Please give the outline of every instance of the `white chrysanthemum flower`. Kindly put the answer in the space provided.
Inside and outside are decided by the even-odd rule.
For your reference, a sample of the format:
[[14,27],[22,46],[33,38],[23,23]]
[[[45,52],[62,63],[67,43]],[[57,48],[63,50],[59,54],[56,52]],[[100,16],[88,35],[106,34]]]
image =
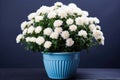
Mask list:
[[101,38],[100,44],[104,45],[104,41],[105,39],[103,35]]
[[49,41],[46,41],[44,44],[45,49],[46,48],[50,48],[52,45],[53,44]]
[[46,6],[41,6],[43,7],[39,7],[41,8],[37,10],[36,13],[38,15],[40,15],[40,13],[45,14],[45,13],[49,13],[50,9],[50,7]]
[[34,37],[26,37],[25,40],[26,38],[26,42],[31,42],[35,43],[36,42],[36,38]]
[[69,30],[72,31],[76,31],[77,30],[77,26],[75,25],[71,25],[70,27],[69,25]]
[[30,37],[27,37],[25,38],[26,42],[30,42]]
[[36,42],[36,38],[34,37],[26,37],[25,40],[26,38],[26,42]]
[[104,36],[99,36],[99,38],[98,36],[96,40],[100,43],[98,44],[100,44],[104,45],[104,40],[105,40]]
[[73,22],[73,19],[69,18],[70,19],[67,19],[66,23],[69,25],[73,24],[74,20]]
[[28,20],[28,25],[30,26],[34,24],[34,20],[30,20],[29,22]]
[[19,34],[16,38],[16,43],[20,43],[21,39],[23,39],[25,37],[21,34]]
[[76,24],[79,25],[89,24],[89,21],[87,17],[85,16],[81,16],[83,17],[79,17],[75,19]]
[[28,30],[27,28],[23,30],[22,34],[25,35],[26,35],[26,34]]
[[32,26],[30,26],[27,31],[27,33],[33,34],[32,33],[34,32],[35,28]]
[[84,30],[80,30],[78,33],[79,36],[84,36],[82,37],[87,38],[87,32]]
[[36,11],[36,15],[39,16],[41,12],[41,8],[40,8]]
[[40,36],[36,39],[36,43],[39,45],[43,44],[45,41],[46,40],[42,37]]
[[83,25],[84,24],[88,25],[89,24],[89,20],[88,17],[84,16],[81,17],[83,21]]
[[39,21],[43,20],[43,16],[35,16],[35,22],[39,22]]
[[40,33],[42,29],[42,27],[41,26],[37,26],[35,29],[35,33]]
[[64,6],[63,8],[66,13],[70,15],[73,15],[74,13],[72,9],[71,11],[71,8],[67,6]]
[[71,47],[74,43],[74,42],[72,38],[68,38],[66,41],[66,46]]
[[31,42],[36,42],[36,38],[35,37],[31,37]]
[[21,30],[23,30],[28,26],[28,22],[26,21],[25,21],[21,23]]
[[61,37],[64,39],[70,38],[69,37],[70,35],[68,31],[64,31],[61,33]]
[[50,36],[50,38],[54,39],[58,39],[59,35],[57,32],[52,32]]
[[101,27],[98,25],[96,25],[96,29],[99,30],[101,30]]
[[93,17],[89,17],[88,20],[89,18],[89,23],[93,24],[94,22],[94,21]]
[[44,31],[44,35],[48,35],[48,36],[54,31],[50,28],[45,28],[47,29],[44,29],[43,33]]
[[76,24],[79,25],[83,25],[83,23],[84,23],[82,18],[80,17],[79,17],[75,19]]
[[69,3],[68,6],[69,7],[73,9],[76,9],[77,7],[77,5],[73,3]]
[[60,27],[63,23],[63,21],[61,20],[55,20],[54,25],[54,27]]
[[67,16],[67,12],[63,11],[65,9],[60,8],[62,9],[58,9],[57,12],[58,16],[60,16],[60,18],[66,18]]
[[84,15],[82,14],[82,10],[79,8],[74,9],[76,10],[72,10],[73,12],[74,13],[80,16]]
[[100,20],[96,17],[95,16],[94,21],[96,24],[100,23]]
[[104,45],[104,40],[101,40],[100,44]]
[[102,31],[98,30],[94,30],[93,33],[93,35],[95,38],[97,40],[99,36],[103,36],[103,35]]
[[60,33],[63,31],[62,27],[57,27],[53,30],[59,34]]
[[55,4],[54,2],[54,6],[59,7],[60,7],[64,4],[60,2],[56,2]]
[[81,11],[81,15],[84,16],[88,16],[89,15],[88,11]]
[[28,16],[28,20],[33,20],[31,19],[35,18],[36,14],[35,11],[34,13],[30,13]]
[[92,25],[92,23],[96,23],[96,24],[100,23],[99,19],[95,17],[89,17],[89,21]]
[[57,14],[56,13],[55,11],[51,11],[50,14],[49,12],[47,17],[50,18],[48,19],[55,18]]
[[96,26],[94,24],[90,24],[89,27],[90,31],[94,32],[92,31],[96,30]]

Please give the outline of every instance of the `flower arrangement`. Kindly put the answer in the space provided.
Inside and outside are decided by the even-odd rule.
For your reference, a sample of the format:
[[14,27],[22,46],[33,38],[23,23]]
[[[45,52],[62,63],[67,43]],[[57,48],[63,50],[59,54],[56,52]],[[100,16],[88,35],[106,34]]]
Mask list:
[[101,27],[98,25],[100,21],[99,20],[98,18],[94,17],[88,17],[89,15],[89,13],[77,7],[77,5],[73,3],[67,4],[69,5],[64,5],[64,4],[60,2],[57,2],[53,5],[55,6],[47,7],[49,6],[44,6],[40,7],[37,11],[29,14],[28,17],[28,21],[25,21],[21,23],[21,27],[22,33],[17,36],[16,41],[17,43],[21,43],[25,45],[27,50],[46,52],[76,52],[80,51],[84,49],[87,49],[97,44],[105,45],[104,44],[104,38],[102,30],[101,32]]

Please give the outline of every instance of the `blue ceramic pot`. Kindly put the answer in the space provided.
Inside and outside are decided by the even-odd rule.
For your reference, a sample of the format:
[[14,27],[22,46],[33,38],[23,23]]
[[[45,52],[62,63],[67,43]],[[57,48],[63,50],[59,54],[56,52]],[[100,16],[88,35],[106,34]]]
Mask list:
[[45,69],[49,78],[54,79],[67,79],[74,76],[76,73],[77,69],[80,59],[80,53],[78,52],[57,52],[51,53],[53,52],[49,52],[47,53],[43,53],[43,58]]

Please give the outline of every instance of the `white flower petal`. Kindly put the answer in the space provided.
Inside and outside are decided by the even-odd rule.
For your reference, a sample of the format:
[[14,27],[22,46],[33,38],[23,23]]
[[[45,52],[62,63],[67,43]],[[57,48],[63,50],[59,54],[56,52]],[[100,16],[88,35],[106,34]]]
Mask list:
[[84,30],[80,30],[78,33],[79,36],[84,36],[82,37],[87,38],[87,32]]
[[59,35],[57,32],[52,32],[50,36],[50,38],[54,39],[58,39]]
[[20,43],[21,39],[23,39],[25,37],[21,34],[19,34],[16,38],[16,43]]
[[34,13],[30,13],[28,16],[28,20],[33,20],[31,19],[35,18],[36,14],[35,11]]
[[74,42],[72,38],[68,38],[66,41],[66,46],[71,47],[74,43]]
[[61,2],[57,2],[53,4],[55,5],[53,6],[60,7],[64,4]]
[[33,33],[35,28],[32,26],[30,26],[27,31],[27,33],[33,34],[31,33]]
[[39,21],[43,20],[43,16],[35,16],[35,22],[39,22]]
[[37,26],[35,29],[35,33],[40,33],[42,29],[42,27],[41,26]]
[[94,32],[92,31],[96,30],[96,28],[94,24],[90,24],[89,27],[90,31]]
[[21,23],[21,30],[23,30],[28,26],[28,22],[26,21],[25,21]]
[[64,31],[61,33],[61,37],[64,39],[70,38],[69,37],[70,35],[68,31]]
[[45,28],[43,32],[45,33],[43,34],[48,36],[54,31],[50,28],[46,28],[46,30]]
[[27,28],[23,30],[22,34],[25,35],[26,35],[26,34],[28,30]]
[[101,30],[101,27],[98,25],[96,25],[96,29],[99,30]]
[[70,27],[69,25],[69,30],[72,31],[76,31],[77,30],[77,26],[75,25],[71,25]]
[[95,30],[93,31],[93,35],[97,41],[98,37],[99,39],[99,36],[103,36],[103,32],[99,30]]
[[48,19],[55,18],[57,14],[56,13],[55,11],[51,11],[50,14],[49,12],[47,17],[50,18]]
[[69,25],[73,24],[74,20],[73,22],[73,19],[69,18],[70,19],[67,19],[66,23]]
[[54,31],[58,33],[58,34],[62,32],[63,31],[62,27],[56,27]]
[[42,37],[40,36],[36,39],[36,43],[39,45],[43,44],[45,41],[46,40]]
[[46,41],[44,44],[45,49],[46,48],[50,48],[52,44],[50,41]]
[[55,20],[54,25],[54,27],[60,27],[63,23],[63,21],[61,20]]

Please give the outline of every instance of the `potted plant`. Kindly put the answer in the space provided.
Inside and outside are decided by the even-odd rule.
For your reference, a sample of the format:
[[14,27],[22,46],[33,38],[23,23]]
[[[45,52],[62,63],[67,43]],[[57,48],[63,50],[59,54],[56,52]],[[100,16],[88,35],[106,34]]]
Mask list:
[[67,4],[69,5],[64,5],[64,4],[60,2],[57,2],[53,5],[55,6],[47,7],[49,6],[44,6],[40,7],[37,11],[29,14],[28,17],[28,21],[26,21],[22,22],[21,27],[22,33],[17,36],[16,41],[17,43],[21,43],[26,46],[26,49],[29,50],[37,52],[41,52],[43,55],[43,59],[45,68],[49,78],[56,79],[66,79],[71,77],[74,76],[78,66],[80,58],[80,51],[86,49],[87,49],[98,44],[104,45],[104,38],[101,28],[98,24],[99,24],[99,19],[95,17],[88,17],[88,12],[81,9],[77,7],[77,5],[73,3]]

